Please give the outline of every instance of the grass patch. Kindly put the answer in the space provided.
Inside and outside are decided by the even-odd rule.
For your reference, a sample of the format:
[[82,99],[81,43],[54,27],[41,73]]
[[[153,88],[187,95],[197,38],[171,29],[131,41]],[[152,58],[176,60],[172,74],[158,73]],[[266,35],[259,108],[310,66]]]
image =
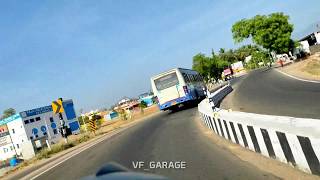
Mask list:
[[310,74],[315,75],[320,75],[320,60],[312,59],[314,60],[312,60],[309,62],[308,63],[302,70]]
[[62,143],[51,145],[51,150],[50,150],[47,148],[44,149],[39,151],[36,155],[36,157],[38,160],[46,158],[50,158],[52,155],[65,150],[73,147],[81,143],[88,141],[94,137],[94,135],[90,134],[82,134],[77,137],[73,139],[69,140],[69,142],[65,144],[66,143]]
[[65,144],[55,144],[51,146],[51,150],[50,150],[47,148],[46,148],[42,150],[38,153],[37,152],[36,158],[40,160],[41,159],[48,158],[52,156],[54,154],[70,148],[75,146],[76,144],[73,142],[69,142]]

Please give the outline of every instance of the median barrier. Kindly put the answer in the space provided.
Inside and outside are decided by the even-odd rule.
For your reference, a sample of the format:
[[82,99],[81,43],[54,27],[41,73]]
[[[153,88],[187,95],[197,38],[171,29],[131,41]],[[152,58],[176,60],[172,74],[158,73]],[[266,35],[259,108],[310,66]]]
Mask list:
[[228,85],[228,83],[229,82],[225,81],[221,83],[207,83],[206,85],[206,89],[211,92],[213,92],[225,86],[226,85]]
[[209,100],[210,105],[214,108],[215,107],[221,102],[223,98],[233,90],[231,86],[229,85],[231,84],[225,84],[227,85],[222,86],[218,89],[217,89],[214,91],[209,91],[208,89],[204,89],[205,93],[204,94],[206,95]]
[[298,118],[283,116],[263,115],[259,114],[230,111],[217,108],[215,103],[212,103],[214,96],[220,96],[216,99],[226,96],[230,92],[229,87],[226,86],[212,93],[208,93],[208,98],[204,99],[198,106],[198,107],[203,123],[216,134],[232,142],[258,153],[285,163],[288,163],[306,172],[311,173],[316,175],[320,175],[320,120],[316,119]]

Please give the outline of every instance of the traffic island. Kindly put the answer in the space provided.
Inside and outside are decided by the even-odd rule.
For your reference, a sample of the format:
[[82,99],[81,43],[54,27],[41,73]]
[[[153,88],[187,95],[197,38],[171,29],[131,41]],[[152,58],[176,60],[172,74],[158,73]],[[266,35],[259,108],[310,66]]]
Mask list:
[[283,67],[283,68],[279,67],[276,69],[291,76],[304,80],[315,81],[319,81],[320,83],[320,53],[316,53],[316,54],[310,56],[305,59],[291,64]]

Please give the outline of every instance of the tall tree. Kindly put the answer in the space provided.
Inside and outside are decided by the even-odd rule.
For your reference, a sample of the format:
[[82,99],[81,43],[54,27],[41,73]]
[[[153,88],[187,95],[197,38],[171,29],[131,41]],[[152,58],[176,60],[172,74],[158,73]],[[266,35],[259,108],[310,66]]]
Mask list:
[[293,30],[293,25],[289,23],[289,16],[285,15],[282,13],[273,13],[269,15],[258,15],[250,19],[243,19],[237,22],[232,26],[232,30],[233,38],[235,42],[241,42],[246,39],[251,38],[253,42],[257,44],[270,51],[273,51],[277,53],[285,53],[289,52],[291,43],[291,34]]
[[216,55],[212,50],[212,56],[210,57],[208,57],[201,53],[198,54],[193,57],[193,66],[192,68],[197,71],[207,80],[209,79],[207,78],[219,78],[221,74],[221,73],[226,66],[230,65],[231,64],[227,61],[223,59],[218,55]]
[[9,109],[4,110],[2,118],[6,118],[11,116],[15,114],[16,114],[16,110],[12,108],[7,108]]
[[221,54],[225,53],[225,49],[224,48],[220,48],[219,50],[219,54]]
[[196,54],[193,58],[193,62],[192,69],[193,69],[199,72],[203,77],[207,78],[209,76],[210,60],[210,59],[203,54],[201,53]]
[[235,50],[236,58],[237,56],[238,60],[243,61],[245,60],[245,58],[253,54],[253,53],[261,50],[262,49],[255,45],[245,45],[243,46],[242,46]]

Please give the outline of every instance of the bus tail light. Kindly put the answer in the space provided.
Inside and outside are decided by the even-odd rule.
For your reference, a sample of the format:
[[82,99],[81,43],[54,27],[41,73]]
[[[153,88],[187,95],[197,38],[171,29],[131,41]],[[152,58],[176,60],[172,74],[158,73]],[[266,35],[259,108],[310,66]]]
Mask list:
[[159,100],[158,96],[155,96],[155,99],[156,103],[159,103]]
[[183,87],[185,94],[188,94],[188,87],[187,86],[183,86]]

